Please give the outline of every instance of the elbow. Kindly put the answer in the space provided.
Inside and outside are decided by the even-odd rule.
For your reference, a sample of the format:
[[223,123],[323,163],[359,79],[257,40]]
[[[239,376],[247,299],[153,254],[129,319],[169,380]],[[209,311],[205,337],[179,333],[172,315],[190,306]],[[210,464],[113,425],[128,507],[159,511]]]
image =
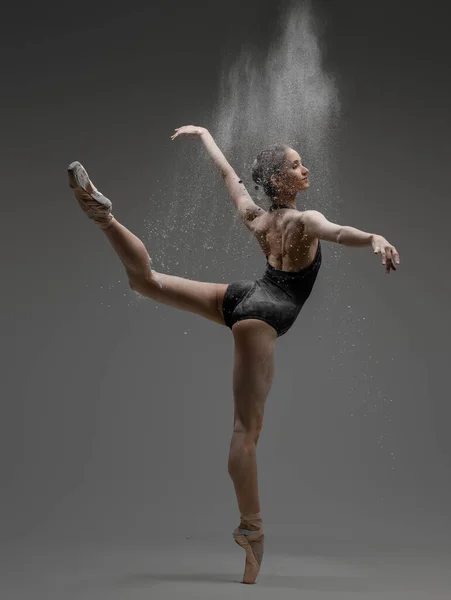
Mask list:
[[258,215],[258,208],[256,211],[256,207],[249,207],[245,208],[242,214],[243,219],[246,224],[247,225],[251,224],[256,218]]

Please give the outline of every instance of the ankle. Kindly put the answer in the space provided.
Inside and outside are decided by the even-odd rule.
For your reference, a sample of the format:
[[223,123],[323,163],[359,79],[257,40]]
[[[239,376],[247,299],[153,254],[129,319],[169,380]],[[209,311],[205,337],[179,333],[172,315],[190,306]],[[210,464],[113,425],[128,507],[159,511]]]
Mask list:
[[261,513],[255,513],[251,514],[242,514],[240,521],[240,527],[253,531],[260,531],[263,527],[263,522],[261,517]]
[[90,218],[101,228],[99,229],[106,230],[110,228],[113,223],[114,219],[113,215],[111,213],[104,216],[105,215],[96,215]]

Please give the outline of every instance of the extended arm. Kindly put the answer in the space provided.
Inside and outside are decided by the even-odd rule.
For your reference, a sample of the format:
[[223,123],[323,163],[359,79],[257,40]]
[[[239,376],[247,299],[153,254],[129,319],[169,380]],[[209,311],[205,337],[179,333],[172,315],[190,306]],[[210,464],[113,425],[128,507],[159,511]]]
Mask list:
[[360,247],[365,246],[371,246],[374,234],[364,232],[352,227],[339,225],[331,222],[318,211],[310,210],[304,212],[302,220],[304,225],[306,235],[310,237],[315,237],[324,240],[344,245]]
[[304,232],[307,237],[316,238],[348,246],[359,247],[372,246],[375,254],[382,254],[382,264],[385,266],[388,273],[391,269],[396,270],[395,263],[400,264],[399,255],[395,247],[390,244],[384,237],[376,234],[365,232],[350,226],[342,226],[328,221],[320,212],[311,210],[305,211],[302,215],[302,221],[304,228]]
[[208,153],[219,170],[225,182],[230,197],[234,203],[242,220],[248,228],[252,229],[252,223],[256,217],[266,212],[253,201],[242,181],[237,175],[207,129],[200,127],[190,126],[186,126],[176,130],[176,133],[171,137],[174,139],[180,135],[184,135],[200,137]]

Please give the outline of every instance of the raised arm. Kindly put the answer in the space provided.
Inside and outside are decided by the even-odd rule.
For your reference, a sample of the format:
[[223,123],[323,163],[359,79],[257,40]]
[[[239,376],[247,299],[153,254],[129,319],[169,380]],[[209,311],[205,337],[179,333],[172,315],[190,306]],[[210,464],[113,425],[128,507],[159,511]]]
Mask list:
[[219,170],[225,182],[230,197],[234,203],[243,222],[249,229],[253,230],[253,222],[256,217],[266,212],[253,201],[242,181],[237,175],[231,166],[207,129],[201,127],[191,126],[185,126],[174,130],[177,132],[170,138],[173,140],[182,135],[190,137],[199,137],[202,141],[208,153]]
[[348,246],[357,247],[372,246],[374,253],[382,255],[382,263],[385,267],[387,274],[391,269],[396,270],[395,263],[400,264],[399,254],[394,246],[389,243],[383,236],[376,234],[365,232],[350,226],[343,226],[330,222],[318,211],[310,210],[302,213],[302,221],[304,228],[304,232],[307,237],[316,238]]

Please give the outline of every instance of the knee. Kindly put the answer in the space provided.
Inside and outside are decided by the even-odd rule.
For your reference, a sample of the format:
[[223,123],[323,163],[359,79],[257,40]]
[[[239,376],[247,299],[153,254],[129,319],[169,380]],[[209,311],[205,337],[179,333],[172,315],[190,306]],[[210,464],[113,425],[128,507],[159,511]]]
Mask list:
[[136,292],[143,294],[150,289],[148,288],[153,285],[153,276],[151,272],[148,273],[127,271],[128,281],[130,289]]
[[237,474],[241,472],[244,466],[249,464],[249,460],[255,460],[256,454],[256,449],[259,433],[256,431],[250,431],[245,433],[234,431],[232,437],[228,461],[228,470],[229,474],[233,479]]
[[128,281],[130,289],[134,291],[138,291],[139,285],[139,281],[134,277],[136,276],[128,274]]
[[262,422],[260,419],[256,419],[251,423],[244,425],[240,422],[235,422],[232,437],[232,446],[239,448],[245,451],[248,450],[253,451],[259,439],[262,428]]
[[251,439],[256,441],[260,435],[263,424],[264,411],[263,406],[257,406],[252,410],[251,414],[236,409],[233,427],[233,434],[240,436],[245,440],[249,440]]
[[130,289],[138,293],[142,293],[144,282],[143,283],[142,277],[136,276],[136,274],[132,274],[128,273],[128,281]]

